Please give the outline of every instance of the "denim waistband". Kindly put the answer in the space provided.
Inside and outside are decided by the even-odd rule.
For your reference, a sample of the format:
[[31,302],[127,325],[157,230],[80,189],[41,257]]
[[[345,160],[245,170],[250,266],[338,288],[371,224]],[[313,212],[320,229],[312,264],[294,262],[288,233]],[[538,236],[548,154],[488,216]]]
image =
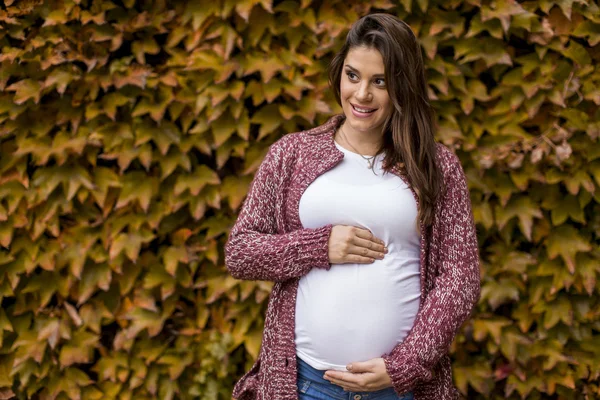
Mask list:
[[301,359],[302,358],[297,357],[298,372],[298,376],[311,381],[324,384],[331,384],[331,382],[323,378],[325,371],[315,369],[307,363]]
[[312,367],[307,363],[298,357],[297,358],[297,363],[298,379],[324,385],[320,389],[333,396],[332,398],[359,398],[365,400],[390,399],[393,398],[399,400],[410,400],[414,399],[412,392],[405,393],[403,396],[398,396],[392,387],[373,392],[360,392],[356,393],[352,392],[344,392],[342,388],[323,378],[325,371],[316,369]]

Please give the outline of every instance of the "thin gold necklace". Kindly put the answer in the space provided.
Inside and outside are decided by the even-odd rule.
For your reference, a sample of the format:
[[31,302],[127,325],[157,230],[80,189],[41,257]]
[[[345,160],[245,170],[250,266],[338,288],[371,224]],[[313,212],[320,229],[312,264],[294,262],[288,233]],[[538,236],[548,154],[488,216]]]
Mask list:
[[346,142],[354,151],[356,153],[368,162],[368,169],[372,169],[373,167],[373,163],[376,156],[377,155],[367,157],[362,155],[348,140],[345,134],[342,129],[340,126],[339,130],[342,135],[342,136]]

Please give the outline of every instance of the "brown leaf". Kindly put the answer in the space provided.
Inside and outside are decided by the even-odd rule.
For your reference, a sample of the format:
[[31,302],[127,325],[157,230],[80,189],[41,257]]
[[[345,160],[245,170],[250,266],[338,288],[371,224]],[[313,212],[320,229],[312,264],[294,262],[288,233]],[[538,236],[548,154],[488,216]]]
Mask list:
[[563,141],[560,145],[555,148],[556,154],[558,158],[558,160],[562,162],[570,157],[572,153],[572,149],[570,145],[565,141]]
[[64,306],[67,311],[67,312],[77,327],[82,325],[82,320],[78,313],[76,308],[74,306],[67,302],[66,303],[65,301]]

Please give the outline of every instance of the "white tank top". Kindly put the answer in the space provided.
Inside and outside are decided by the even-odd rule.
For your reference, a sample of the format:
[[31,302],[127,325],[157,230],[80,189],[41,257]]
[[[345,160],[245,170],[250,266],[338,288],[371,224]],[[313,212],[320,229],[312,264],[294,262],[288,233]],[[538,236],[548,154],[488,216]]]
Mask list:
[[369,264],[333,264],[329,270],[314,268],[300,279],[296,304],[295,335],[297,355],[314,368],[321,370],[329,369],[346,370],[347,363],[372,359],[389,352],[404,339],[411,328],[419,308],[420,288],[419,264],[420,242],[416,228],[417,206],[411,191],[400,177],[390,173],[383,175],[382,167],[383,154],[376,157],[374,169],[377,175],[367,168],[367,161],[359,155],[335,144],[345,155],[343,161],[316,179],[303,193],[299,206],[300,219],[304,228],[316,228],[329,224],[352,225],[370,229],[373,234],[385,242],[389,251],[383,259]]

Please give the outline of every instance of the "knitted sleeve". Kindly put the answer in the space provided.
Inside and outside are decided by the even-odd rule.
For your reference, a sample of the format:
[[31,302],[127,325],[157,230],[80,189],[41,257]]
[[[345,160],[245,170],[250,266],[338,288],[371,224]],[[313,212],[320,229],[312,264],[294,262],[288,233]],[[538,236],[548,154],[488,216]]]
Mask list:
[[446,354],[455,335],[462,324],[469,316],[480,295],[480,276],[477,237],[465,175],[458,159],[453,155],[454,162],[445,178],[446,191],[442,198],[436,217],[440,233],[431,244],[431,251],[439,251],[439,274],[434,280],[434,285],[423,302],[411,330],[403,342],[395,346],[391,353],[383,356],[387,371],[392,381],[395,390],[399,395],[411,390],[420,381],[426,381],[432,378],[431,371],[442,356]]
[[260,166],[252,182],[247,196],[240,211],[238,218],[231,231],[225,247],[225,264],[232,276],[238,279],[280,281],[304,275],[314,267],[329,269],[328,242],[333,225],[328,225],[315,229],[301,229],[286,233],[277,233],[276,209],[283,206],[281,202],[284,182],[294,181],[291,179],[282,179],[286,166],[285,157],[291,155],[290,141],[280,140],[270,147],[269,151]]

